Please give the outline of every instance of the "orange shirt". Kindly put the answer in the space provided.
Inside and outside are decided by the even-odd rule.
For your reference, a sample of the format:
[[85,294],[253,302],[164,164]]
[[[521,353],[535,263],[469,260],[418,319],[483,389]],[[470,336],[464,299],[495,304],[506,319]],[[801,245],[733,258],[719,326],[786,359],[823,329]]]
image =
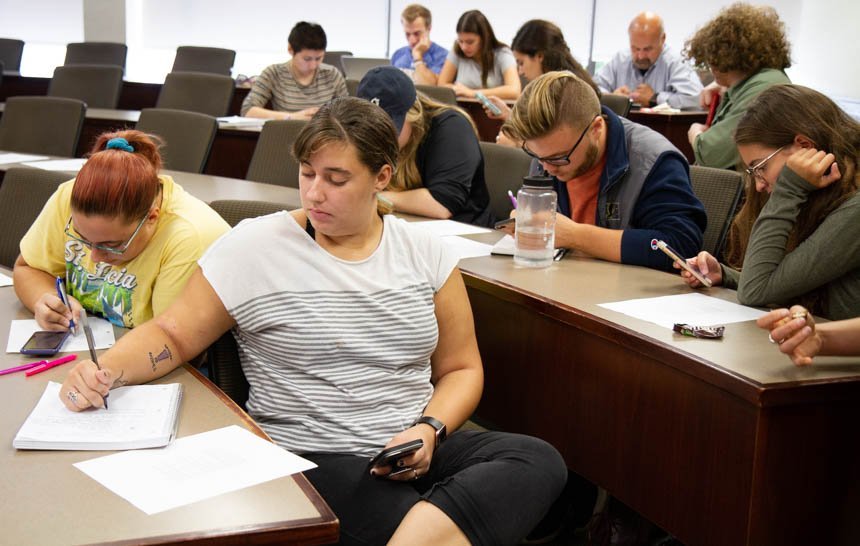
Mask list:
[[566,182],[571,213],[571,219],[578,223],[595,225],[600,180],[606,161],[606,154],[604,153],[597,163],[587,172]]

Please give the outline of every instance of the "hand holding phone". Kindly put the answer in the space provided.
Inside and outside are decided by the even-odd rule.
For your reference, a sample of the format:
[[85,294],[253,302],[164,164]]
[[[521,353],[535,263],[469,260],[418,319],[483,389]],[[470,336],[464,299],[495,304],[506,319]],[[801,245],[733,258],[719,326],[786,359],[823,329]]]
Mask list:
[[404,472],[412,472],[412,467],[402,468],[397,468],[397,462],[401,459],[416,452],[423,447],[423,440],[419,438],[411,441],[384,449],[370,460],[369,467],[388,467],[392,469],[385,477],[395,476]]
[[475,97],[482,105],[490,111],[493,115],[498,116],[502,114],[502,111],[486,97],[486,96],[479,92],[475,92]]
[[61,348],[66,339],[70,333],[69,329],[64,331],[40,331],[34,332],[21,349],[19,353],[23,354],[41,356],[48,356],[56,354]]

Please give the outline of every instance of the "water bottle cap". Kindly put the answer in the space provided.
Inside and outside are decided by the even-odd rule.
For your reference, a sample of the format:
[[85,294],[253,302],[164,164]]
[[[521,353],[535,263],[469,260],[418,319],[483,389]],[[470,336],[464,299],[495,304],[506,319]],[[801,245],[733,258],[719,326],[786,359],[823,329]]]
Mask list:
[[534,175],[524,177],[523,182],[523,186],[529,187],[544,188],[553,188],[553,180],[551,177]]

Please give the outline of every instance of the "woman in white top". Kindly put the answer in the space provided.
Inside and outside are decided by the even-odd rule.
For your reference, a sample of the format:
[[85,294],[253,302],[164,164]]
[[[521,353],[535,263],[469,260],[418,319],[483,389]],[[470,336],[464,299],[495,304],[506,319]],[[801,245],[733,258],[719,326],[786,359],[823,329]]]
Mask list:
[[472,10],[464,13],[458,21],[456,29],[458,37],[446,60],[438,79],[438,85],[451,87],[459,97],[474,98],[476,93],[480,92],[486,96],[493,95],[505,100],[517,100],[521,91],[521,85],[517,69],[516,61],[510,48],[496,39],[494,32],[484,14],[477,10]]
[[[305,474],[341,519],[341,544],[516,544],[532,529],[564,487],[567,470],[557,450],[541,440],[514,434],[457,430],[476,408],[482,392],[483,374],[467,293],[455,259],[439,239],[381,211],[377,196],[390,182],[398,154],[397,135],[389,115],[369,101],[348,96],[322,106],[296,139],[292,152],[301,162],[300,187],[302,209],[246,220],[210,247],[181,295],[166,312],[129,333],[100,358],[101,371],[90,361],[81,362],[72,370],[61,388],[61,399],[71,411],[101,406],[110,386],[155,380],[203,350],[232,327],[250,386],[247,411],[280,446],[305,455],[319,466]],[[370,457],[381,449],[421,439],[423,447],[387,466],[369,466]]]

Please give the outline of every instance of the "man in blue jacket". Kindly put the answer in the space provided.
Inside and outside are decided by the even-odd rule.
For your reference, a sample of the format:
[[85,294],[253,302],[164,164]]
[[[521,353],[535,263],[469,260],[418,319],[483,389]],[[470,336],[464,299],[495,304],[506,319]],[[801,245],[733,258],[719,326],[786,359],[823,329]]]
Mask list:
[[554,179],[559,212],[556,223],[556,246],[574,249],[605,260],[671,271],[671,262],[663,253],[651,250],[651,239],[661,239],[684,257],[694,256],[701,248],[703,232],[706,226],[706,213],[691,189],[688,163],[682,154],[659,133],[620,117],[601,107],[597,96],[590,86],[569,72],[549,72],[534,80],[522,94],[502,130],[508,137],[522,141],[524,151],[534,158],[533,167],[544,171]]

